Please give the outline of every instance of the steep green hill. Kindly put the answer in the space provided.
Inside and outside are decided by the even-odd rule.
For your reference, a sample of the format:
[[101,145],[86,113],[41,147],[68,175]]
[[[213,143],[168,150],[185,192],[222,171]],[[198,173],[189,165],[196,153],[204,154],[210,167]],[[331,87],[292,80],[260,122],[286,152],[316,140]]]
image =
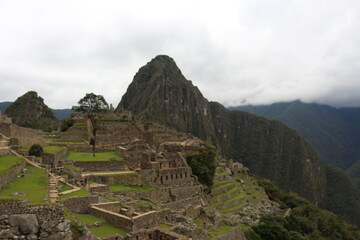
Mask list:
[[360,160],[360,108],[335,108],[325,105],[303,103],[299,101],[284,103],[275,103],[270,105],[258,106],[245,106],[229,108],[232,110],[240,110],[248,112],[271,119],[276,119],[288,126],[301,132],[305,137],[318,152],[322,159],[335,166],[345,169],[349,168],[356,162]]
[[45,131],[50,131],[56,129],[58,125],[58,121],[49,107],[45,105],[44,100],[33,91],[30,91],[20,97],[13,103],[7,108],[5,114],[12,118],[13,122],[14,123],[20,126],[37,129],[41,129]]
[[[276,182],[282,189],[294,191],[313,202],[342,215],[348,220],[354,223],[360,224],[360,200],[358,191],[352,187],[350,192],[345,193],[350,200],[348,207],[354,211],[350,212],[335,206],[341,206],[345,204],[343,198],[334,197],[338,194],[343,194],[343,190],[335,194],[331,190],[341,188],[340,184],[349,182],[345,175],[327,174],[334,172],[331,168],[326,172],[326,164],[320,161],[316,153],[298,132],[289,128],[277,121],[273,121],[244,112],[227,110],[220,104],[208,101],[194,85],[183,76],[173,59],[167,56],[157,56],[138,71],[118,106],[116,111],[127,110],[132,111],[136,117],[156,121],[185,132],[189,132],[198,137],[217,146],[226,157],[242,162],[251,169],[253,174],[268,178]],[[338,176],[341,181],[335,182],[328,178],[334,175]]]

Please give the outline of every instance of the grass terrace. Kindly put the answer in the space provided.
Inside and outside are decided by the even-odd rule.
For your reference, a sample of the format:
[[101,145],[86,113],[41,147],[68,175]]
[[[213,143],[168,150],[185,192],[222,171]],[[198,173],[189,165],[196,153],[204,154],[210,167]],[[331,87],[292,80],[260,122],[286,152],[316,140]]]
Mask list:
[[149,186],[139,185],[129,185],[115,184],[111,184],[110,186],[109,184],[109,189],[111,192],[124,191],[129,190],[133,190],[139,192],[146,192],[148,191],[155,190],[155,188]]
[[[48,179],[45,171],[28,164],[27,163],[26,168],[29,171],[26,173],[26,177],[22,178],[15,177],[11,183],[7,186],[0,190],[0,197],[5,198],[17,199],[22,200],[27,200],[30,202],[43,202],[47,195],[48,191]],[[25,196],[11,196],[11,194],[17,192],[25,193]]]
[[75,197],[88,196],[90,195],[89,192],[88,192],[84,189],[80,189],[80,190],[69,193],[68,194],[60,195],[60,199],[65,199],[71,197]]
[[22,160],[22,158],[12,155],[3,155],[5,156],[0,156],[0,174],[7,171],[17,164]]
[[95,153],[95,157],[94,157],[92,152],[83,152],[69,151],[67,156],[66,158],[67,160],[80,161],[103,161],[114,160],[123,161],[124,159],[124,157],[120,155],[115,152],[103,152]]
[[45,153],[55,154],[60,151],[66,149],[66,147],[62,146],[47,146],[43,147]]

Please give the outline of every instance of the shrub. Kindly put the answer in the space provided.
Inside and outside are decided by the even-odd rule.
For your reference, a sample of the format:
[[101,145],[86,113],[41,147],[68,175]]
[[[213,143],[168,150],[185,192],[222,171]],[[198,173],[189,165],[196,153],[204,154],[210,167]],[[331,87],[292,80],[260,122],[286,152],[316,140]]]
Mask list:
[[210,186],[213,184],[213,180],[215,173],[216,165],[216,161],[215,159],[216,155],[215,150],[213,147],[209,146],[205,146],[203,150],[201,152],[187,156],[186,158],[187,162],[192,169],[193,174],[197,176],[200,183]]
[[34,156],[39,157],[42,155],[43,151],[43,150],[42,146],[38,144],[33,144],[35,145],[32,145],[28,152],[30,156]]
[[70,118],[66,118],[68,119],[63,119],[61,122],[61,132],[64,132],[74,125],[75,122],[76,121]]

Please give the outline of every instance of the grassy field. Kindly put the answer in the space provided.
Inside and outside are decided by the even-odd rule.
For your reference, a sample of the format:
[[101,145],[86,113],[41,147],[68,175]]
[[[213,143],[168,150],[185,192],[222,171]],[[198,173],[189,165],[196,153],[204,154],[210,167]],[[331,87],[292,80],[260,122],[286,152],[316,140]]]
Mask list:
[[89,192],[88,192],[84,189],[80,189],[80,190],[66,194],[62,195],[60,195],[60,199],[65,199],[70,197],[79,196],[88,196],[90,195]]
[[103,152],[95,153],[95,157],[94,157],[92,152],[81,152],[69,151],[67,156],[66,158],[67,160],[80,161],[108,161],[109,159],[120,160],[124,160],[123,156],[120,155],[115,152]]
[[[103,219],[93,215],[87,214],[75,214],[68,211],[67,212],[67,217],[71,220],[75,220],[82,223],[83,224],[88,226],[90,230],[95,236],[100,237],[106,237],[115,235],[126,236],[129,232],[125,230],[114,226],[110,224]],[[101,223],[101,226],[89,226],[95,223]]]
[[13,155],[3,155],[5,156],[0,156],[0,173],[5,172],[10,169],[10,168],[14,166],[21,161],[21,158]]
[[46,146],[43,148],[45,153],[55,154],[60,151],[64,149],[66,149],[66,147],[60,146]]
[[[26,169],[29,169],[28,173],[26,173],[26,177],[20,178],[15,177],[13,181],[7,186],[0,191],[0,197],[24,200],[28,200],[30,202],[43,202],[47,195],[48,183],[46,172],[31,165],[26,165]],[[12,196],[10,195],[15,192],[20,192],[25,193],[25,196]]]
[[73,189],[72,187],[64,183],[59,181],[58,183],[59,187],[59,191],[61,192]]
[[112,184],[110,185],[109,186],[109,190],[112,192],[128,190],[134,190],[140,192],[145,192],[150,191],[156,189],[154,188],[149,186],[135,185],[128,185],[116,184]]

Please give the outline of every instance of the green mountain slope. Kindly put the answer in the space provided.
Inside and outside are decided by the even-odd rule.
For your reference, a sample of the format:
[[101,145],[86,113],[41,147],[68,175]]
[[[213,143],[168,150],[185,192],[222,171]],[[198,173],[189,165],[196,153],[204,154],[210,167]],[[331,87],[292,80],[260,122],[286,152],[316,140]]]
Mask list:
[[50,131],[56,129],[58,125],[58,121],[54,115],[52,111],[48,106],[44,104],[44,100],[33,91],[30,91],[20,97],[6,109],[5,114],[12,118],[13,122],[14,123],[20,126],[37,129],[41,129],[46,131]]
[[[360,224],[360,201],[357,197],[359,193],[355,188],[351,188],[353,192],[346,193],[351,199],[348,207],[354,211],[350,213],[345,210],[334,207],[344,205],[343,198],[335,198],[331,190],[335,188],[328,183],[335,184],[327,178],[326,164],[320,161],[316,153],[298,132],[289,128],[277,121],[271,121],[245,112],[228,110],[218,103],[210,102],[204,98],[198,88],[192,85],[191,81],[186,80],[172,58],[165,56],[157,56],[138,71],[118,106],[116,111],[131,110],[137,118],[157,121],[185,132],[189,132],[198,137],[217,146],[225,156],[244,163],[250,168],[252,173],[273,180],[284,189],[294,191],[313,202],[342,215],[348,220],[354,223]],[[349,181],[344,175],[339,175],[340,179],[345,179],[341,183]],[[329,202],[337,202],[331,206]]]
[[234,107],[229,109],[241,110],[271,119],[275,119],[280,121],[290,127],[300,131],[311,144],[318,152],[322,159],[335,166],[345,169],[349,168],[356,162],[360,160],[360,108],[334,108],[326,105],[312,104],[306,104],[299,101],[285,103],[277,103],[269,105],[259,106],[250,106]]

